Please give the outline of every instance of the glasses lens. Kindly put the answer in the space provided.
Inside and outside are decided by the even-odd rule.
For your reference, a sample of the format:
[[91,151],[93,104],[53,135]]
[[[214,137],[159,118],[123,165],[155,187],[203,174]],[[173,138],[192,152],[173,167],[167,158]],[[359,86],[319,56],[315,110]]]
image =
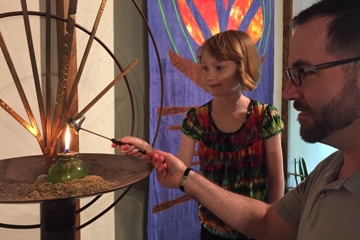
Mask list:
[[301,85],[301,81],[299,72],[297,68],[286,68],[285,71],[287,75],[288,78],[290,78],[295,86],[299,86]]

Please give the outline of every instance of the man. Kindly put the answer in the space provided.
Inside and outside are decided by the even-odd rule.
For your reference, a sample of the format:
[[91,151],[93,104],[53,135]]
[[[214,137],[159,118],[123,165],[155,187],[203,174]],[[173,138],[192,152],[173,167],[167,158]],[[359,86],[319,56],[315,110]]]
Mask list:
[[199,174],[188,169],[184,163],[171,154],[155,150],[147,151],[157,172],[157,178],[162,186],[173,188],[181,187],[184,191],[206,207],[225,222],[239,231],[256,239],[360,239],[360,46],[360,0],[322,0],[302,12],[294,18],[294,33],[290,43],[289,66],[286,70],[289,78],[283,93],[283,99],[294,101],[294,108],[299,111],[298,120],[301,126],[300,133],[303,139],[308,142],[320,142],[339,149],[320,163],[308,177],[297,187],[277,202],[271,205],[226,191],[207,180]]

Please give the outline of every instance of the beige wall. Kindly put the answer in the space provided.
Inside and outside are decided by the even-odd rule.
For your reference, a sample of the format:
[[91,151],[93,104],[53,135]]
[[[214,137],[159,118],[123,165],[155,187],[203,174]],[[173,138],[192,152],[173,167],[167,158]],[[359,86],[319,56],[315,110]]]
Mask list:
[[[13,18],[3,19],[0,20],[0,30],[6,41],[7,46],[13,59],[14,64],[17,68],[19,78],[22,79],[23,88],[27,95],[30,105],[37,106],[37,102],[34,97],[34,86],[27,47],[25,44],[19,44],[19,39],[25,39],[23,24],[23,19],[14,17]],[[0,153],[0,159],[31,155],[42,154],[35,138],[6,113],[3,109],[0,109],[0,144],[1,148]],[[10,224],[39,224],[39,208],[38,204],[26,204],[22,205],[4,204],[0,204],[0,222]],[[0,52],[0,71],[1,75],[0,88],[0,98],[10,105],[16,111],[26,119],[26,114],[22,106],[20,99],[17,94],[10,74],[1,51]],[[39,235],[37,230],[31,230],[17,231],[8,229],[0,228],[0,235],[3,240],[22,239],[39,239],[34,237]],[[20,5],[20,1],[2,1],[0,3],[0,12],[13,11],[19,9]],[[39,4],[36,0],[29,2],[29,9],[38,8]],[[34,47],[37,56],[40,56],[40,46],[36,43]],[[34,24],[34,32],[39,33],[38,22]],[[39,116],[36,107],[33,111],[35,116]],[[38,39],[38,33],[33,38]]]

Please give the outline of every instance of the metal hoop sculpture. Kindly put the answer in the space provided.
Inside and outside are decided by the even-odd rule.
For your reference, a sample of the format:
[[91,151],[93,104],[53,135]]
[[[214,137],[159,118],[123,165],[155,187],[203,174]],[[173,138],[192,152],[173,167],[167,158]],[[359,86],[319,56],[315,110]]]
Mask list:
[[[121,74],[86,107],[80,112],[83,113],[90,109],[95,103],[98,100],[122,77],[124,77],[130,100],[132,121],[131,122],[131,135],[133,135],[135,118],[134,103],[133,94],[128,80],[125,74],[130,69],[129,67],[124,70],[117,58],[101,40],[95,36],[96,26],[99,22],[106,1],[102,1],[97,18],[92,31],[87,30],[82,26],[76,23],[73,18],[70,18],[70,14],[75,14],[76,10],[76,6],[70,6],[68,19],[50,13],[51,9],[49,0],[46,0],[46,12],[32,11],[27,11],[26,0],[21,0],[22,7],[23,11],[18,11],[2,13],[0,15],[0,20],[4,18],[19,16],[23,16],[26,30],[27,32],[27,39],[29,47],[30,55],[34,73],[35,80],[35,86],[38,85],[39,81],[35,76],[37,73],[34,69],[36,66],[36,62],[32,51],[33,45],[31,37],[30,23],[28,16],[37,16],[46,18],[46,31],[48,36],[50,30],[50,20],[53,19],[57,21],[61,21],[68,24],[73,25],[72,27],[80,30],[87,34],[94,40],[100,44],[111,57],[122,74]],[[145,16],[136,2],[132,1],[146,26],[150,36],[157,56],[161,83],[160,113],[154,138],[152,141],[151,145],[154,146],[159,131],[163,105],[164,85],[162,68],[157,45]],[[1,47],[3,51],[11,72],[13,76],[15,83],[19,85],[18,90],[20,96],[22,97],[24,105],[30,119],[33,119],[30,107],[26,103],[26,98],[21,89],[21,83],[16,77],[16,72],[11,63],[10,55],[4,53],[8,53],[6,48],[5,41],[3,40],[0,32]],[[131,188],[133,184],[130,184],[121,196],[116,199],[112,204],[103,211],[85,223],[80,226],[76,227],[76,230],[80,230],[95,221],[107,212],[121,200]],[[23,119],[16,114],[7,104],[1,100],[0,105],[4,109],[26,128],[30,131],[30,128]],[[0,223],[0,227],[14,229],[26,229],[39,228],[41,224],[29,225],[17,225]],[[77,214],[88,208],[99,199],[102,195],[98,195],[86,205],[75,212]],[[46,153],[45,145],[43,144],[43,140],[39,134],[35,134],[42,149],[44,154]],[[37,94],[39,106],[43,108],[40,88],[36,86],[37,90]],[[42,120],[42,126],[45,131],[46,125],[44,122],[45,113],[40,109]],[[46,52],[50,51],[50,40],[46,39]],[[46,74],[50,74],[50,67],[47,63],[46,70]],[[60,136],[61,131],[56,134],[56,136],[51,137],[56,141],[56,137]],[[70,94],[70,104],[74,93],[73,90]],[[50,95],[47,90],[46,98],[48,99]],[[87,58],[84,58],[82,63],[85,64]],[[79,74],[77,81],[76,86],[80,78]],[[83,69],[83,64],[79,66]],[[88,44],[89,50],[91,45]],[[36,126],[35,122],[32,123]]]

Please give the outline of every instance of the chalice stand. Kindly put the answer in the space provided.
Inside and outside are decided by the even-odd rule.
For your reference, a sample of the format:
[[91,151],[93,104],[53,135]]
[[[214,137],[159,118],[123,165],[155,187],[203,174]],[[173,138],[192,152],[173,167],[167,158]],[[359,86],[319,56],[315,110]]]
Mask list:
[[[0,33],[0,48],[29,120],[22,118],[20,114],[11,108],[11,104],[0,98],[0,107],[19,123],[36,138],[44,155],[29,156],[6,159],[0,161],[0,204],[19,204],[40,203],[40,223],[32,225],[15,225],[0,223],[0,227],[16,229],[24,229],[41,228],[41,240],[74,240],[76,231],[85,227],[100,217],[113,207],[130,189],[133,184],[147,177],[152,170],[152,166],[142,159],[120,155],[106,154],[79,153],[79,156],[89,169],[90,175],[98,175],[108,182],[113,183],[108,189],[85,195],[76,195],[72,197],[44,198],[33,200],[23,200],[17,190],[20,185],[33,184],[40,176],[44,176],[51,166],[60,146],[59,140],[69,118],[85,115],[118,81],[124,79],[130,101],[131,113],[127,113],[132,120],[131,133],[125,135],[133,135],[135,114],[134,107],[133,94],[126,75],[138,62],[136,58],[126,67],[122,66],[110,49],[95,35],[106,4],[106,0],[99,0],[99,7],[91,31],[88,30],[76,22],[78,0],[68,0],[67,10],[60,14],[62,10],[55,6],[51,0],[41,1],[46,11],[33,11],[28,9],[27,0],[20,0],[21,9],[16,11],[0,13],[0,20],[22,18],[26,35],[26,41],[28,48],[34,80],[36,98],[38,102],[41,124],[36,123],[36,118],[29,103],[16,68],[7,44],[13,38]],[[115,78],[102,90],[82,109],[78,109],[77,99],[78,85],[87,61],[93,42],[103,48],[111,58],[117,69]],[[126,189],[121,196],[94,218],[80,226],[76,226],[76,215],[83,211],[98,199],[102,194],[122,189]],[[34,17],[39,17],[41,26],[44,30],[44,45],[41,57],[45,63],[43,75],[37,71],[39,64],[35,56],[34,41],[31,27]],[[76,34],[88,34],[88,39],[82,56],[78,63],[76,58],[77,52]],[[92,195],[96,197],[81,209],[76,209],[76,200]],[[137,4],[133,1],[148,28],[149,28],[143,14]],[[51,63],[55,60],[53,56],[57,56],[55,73]],[[57,74],[55,90],[51,79]],[[159,62],[160,79],[163,81],[160,60]],[[71,149],[77,151],[79,145],[75,143]],[[161,95],[160,112],[162,112],[163,97]],[[161,125],[158,124],[155,137]],[[155,46],[154,40],[150,30],[150,35]],[[16,27],[12,27],[15,31],[19,31]]]
[[[34,200],[23,200],[17,190],[20,185],[29,184],[33,184],[39,176],[42,176],[45,170],[45,157],[41,155],[13,158],[0,161],[0,203],[24,204],[29,203],[40,203],[40,224],[22,226],[20,225],[12,225],[2,224],[3,227],[19,229],[35,228],[39,226],[41,233],[41,240],[75,240],[76,231],[90,224],[100,217],[113,207],[130,189],[133,184],[147,177],[152,170],[152,166],[142,159],[125,156],[109,154],[79,154],[79,156],[89,168],[91,175],[96,175],[101,177],[106,181],[113,183],[110,188],[102,191],[87,195],[79,195],[69,198],[42,198]],[[77,210],[75,203],[76,199],[93,195],[97,195],[94,201],[103,194],[117,190],[122,188],[126,188],[123,194],[107,208],[92,219],[80,226],[76,226],[76,215],[89,206],[87,205]]]

